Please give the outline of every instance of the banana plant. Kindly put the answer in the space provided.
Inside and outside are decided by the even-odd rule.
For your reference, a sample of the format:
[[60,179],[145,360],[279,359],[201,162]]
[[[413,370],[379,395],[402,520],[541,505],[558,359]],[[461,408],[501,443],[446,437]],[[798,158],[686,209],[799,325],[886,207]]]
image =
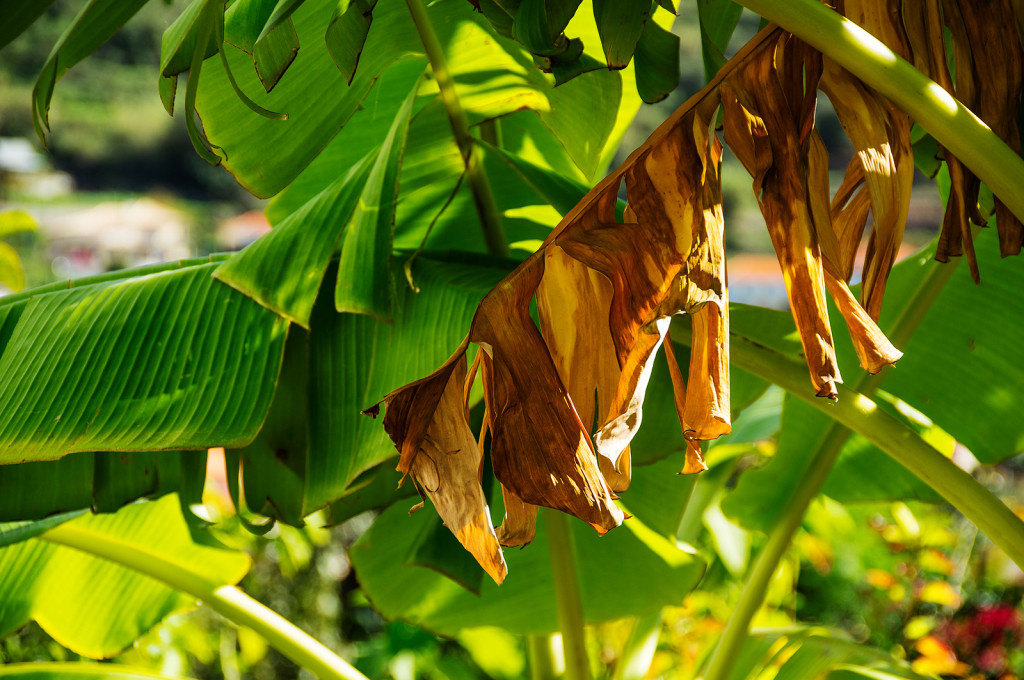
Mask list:
[[[0,516],[4,523],[5,632],[31,618],[51,624],[72,611],[43,593],[51,571],[86,579],[93,568],[61,555],[72,548],[147,574],[171,589],[130,631],[111,626],[53,636],[79,653],[100,658],[114,654],[190,596],[256,631],[320,677],[361,677],[358,671],[230,586],[244,569],[192,574],[187,556],[205,530],[189,506],[201,498],[207,448],[225,447],[230,493],[258,532],[279,521],[299,527],[315,511],[337,523],[371,508],[377,519],[350,552],[363,589],[380,613],[450,636],[467,627],[496,626],[537,639],[561,632],[566,678],[591,677],[583,626],[631,616],[638,622],[618,678],[647,671],[657,612],[698,587],[706,561],[693,550],[702,518],[769,535],[750,567],[743,555],[721,555],[746,585],[702,673],[715,680],[773,669],[796,678],[821,674],[913,677],[904,664],[818,632],[751,634],[750,622],[810,503],[822,493],[842,502],[910,498],[951,503],[1014,559],[1024,565],[1024,523],[930,442],[959,440],[984,464],[998,463],[1024,449],[1024,428],[1013,414],[1024,378],[1009,349],[1024,339],[1021,319],[1006,315],[1023,283],[1014,260],[1024,241],[1019,106],[1023,58],[1013,3],[905,3],[893,14],[885,3],[848,0],[835,10],[816,2],[697,1],[706,83],[619,166],[606,170],[637,107],[666,97],[679,83],[678,47],[672,2],[509,1],[193,0],[164,34],[157,92],[170,114],[180,110],[196,152],[267,203],[271,232],[240,252],[119,272],[30,290],[0,299]],[[725,145],[747,170],[786,281],[790,314],[729,302],[720,170]],[[89,0],[54,46],[32,94],[36,128],[44,142],[53,87],[145,4]],[[915,169],[937,166],[947,203],[941,232],[930,252],[896,265]],[[834,196],[814,114],[819,92],[830,99],[856,152]],[[778,453],[726,490],[739,451],[778,432]],[[742,5],[774,22],[726,59]],[[148,512],[175,517],[180,542],[153,550],[131,532],[161,526]],[[44,12],[45,3],[12,2],[0,48]],[[858,285],[852,285],[857,247],[866,233],[869,245]],[[978,287],[943,261],[962,254]],[[535,675],[554,667],[535,644]],[[977,234],[972,225],[993,225],[999,241]]]

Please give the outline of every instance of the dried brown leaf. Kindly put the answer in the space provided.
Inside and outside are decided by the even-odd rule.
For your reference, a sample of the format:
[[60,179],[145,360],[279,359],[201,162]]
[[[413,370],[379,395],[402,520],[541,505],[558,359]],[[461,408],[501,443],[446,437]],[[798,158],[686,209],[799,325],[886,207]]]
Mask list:
[[[807,138],[800,135],[808,129],[805,119],[814,117],[801,100],[791,102],[775,68],[775,54],[767,49],[753,56],[746,68],[733,74],[722,88],[725,140],[754,179],[754,188],[782,269],[791,307],[817,395],[832,398],[838,394],[834,383],[841,382],[824,296],[825,289],[819,248],[810,210],[807,185]],[[803,87],[813,89],[816,83],[809,76],[801,81]],[[808,52],[791,48],[787,51],[790,57]]]
[[623,522],[623,513],[613,502],[611,492],[600,473],[588,432],[579,419],[570,397],[559,377],[543,339],[529,314],[529,306],[544,272],[544,258],[531,256],[516,272],[495,287],[482,301],[473,320],[470,338],[484,351],[485,399],[490,418],[492,467],[498,480],[525,502],[563,510],[589,523],[601,534]]
[[431,376],[389,394],[383,401],[388,405],[383,424],[400,451],[399,471],[414,478],[418,488],[430,498],[445,524],[497,584],[502,582],[507,570],[482,490],[480,477],[482,454],[465,417],[463,391],[466,375],[465,342],[455,355]]

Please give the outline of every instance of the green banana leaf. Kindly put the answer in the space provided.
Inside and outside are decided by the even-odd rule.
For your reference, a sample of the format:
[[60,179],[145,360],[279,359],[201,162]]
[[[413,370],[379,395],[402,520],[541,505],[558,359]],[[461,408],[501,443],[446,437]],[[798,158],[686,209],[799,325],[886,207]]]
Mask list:
[[244,444],[254,437],[270,405],[288,322],[211,277],[215,262],[188,262],[58,285],[3,299],[0,311],[0,463],[52,460],[80,451],[123,451],[193,449]]
[[97,512],[112,512],[141,497],[153,498],[178,491],[186,505],[200,502],[205,478],[207,456],[205,451],[159,451],[155,452],[86,452],[73,454],[56,461],[46,461],[0,466],[0,521],[37,520],[59,513],[87,509]]
[[250,509],[296,525],[310,513],[359,488],[358,476],[398,453],[380,423],[360,413],[392,390],[434,371],[462,341],[479,300],[511,269],[512,263],[503,260],[490,263],[477,256],[475,263],[437,259],[424,254],[417,257],[408,271],[420,292],[414,292],[405,278],[404,265],[396,266],[393,325],[362,315],[336,313],[331,293],[322,294],[312,315],[308,336],[296,335],[288,344],[279,388],[266,423],[255,442],[240,451],[246,502]]
[[[6,635],[33,619],[55,640],[78,654],[96,659],[115,656],[169,614],[195,607],[195,599],[141,574],[80,551],[46,541],[46,533],[0,549],[0,635]],[[196,579],[218,586],[237,583],[249,569],[249,558],[240,552],[199,545],[192,540],[175,497],[168,496],[158,501],[130,506],[113,515],[82,515],[65,525],[90,535],[97,542],[114,541],[129,548],[159,555]]]
[[[423,533],[432,531],[435,514],[428,508],[409,516],[410,501],[399,501],[385,511],[349,552],[361,585],[374,606],[386,617],[402,619],[444,635],[453,635],[465,628],[494,625],[514,633],[551,633],[559,630],[543,514],[539,518],[537,535],[533,544],[521,549],[505,549],[509,575],[500,587],[485,578],[478,595],[431,569],[404,563]],[[705,569],[702,560],[633,518],[601,538],[587,525],[572,519],[572,525],[584,619],[590,623],[653,613],[668,603],[678,603],[696,584]]]

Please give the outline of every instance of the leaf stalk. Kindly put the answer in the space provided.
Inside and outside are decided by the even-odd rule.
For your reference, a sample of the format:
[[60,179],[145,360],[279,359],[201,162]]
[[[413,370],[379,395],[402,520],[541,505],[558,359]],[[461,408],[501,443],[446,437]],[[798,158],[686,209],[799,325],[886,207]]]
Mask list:
[[212,583],[153,553],[145,552],[101,534],[89,531],[72,523],[65,523],[38,536],[49,542],[77,549],[147,575],[169,586],[194,596],[233,623],[252,629],[286,657],[323,680],[368,680],[365,676],[330,650],[286,619],[234,586],[226,586]]
[[[738,602],[711,656],[704,676],[704,680],[723,680],[729,676],[749,631],[751,621],[763,602],[770,581],[793,539],[811,502],[821,491],[852,430],[834,419],[823,434],[809,467],[804,473],[782,516],[770,532],[768,541],[757,558],[741,591]],[[897,347],[904,347],[955,270],[957,262],[946,265],[932,264],[930,271],[922,278],[914,292],[903,306],[888,335]],[[854,391],[870,396],[878,389],[888,372],[887,367],[875,375],[862,374],[854,387]]]
[[451,125],[453,134],[465,166],[467,182],[472,194],[488,253],[501,257],[508,257],[509,251],[496,201],[484,168],[482,154],[471,133],[467,115],[460,102],[444,51],[421,0],[405,0],[437,82],[441,99]]
[[926,442],[912,429],[881,409],[867,396],[846,387],[839,387],[839,401],[825,403],[806,387],[806,369],[802,364],[744,338],[733,336],[731,347],[734,364],[778,385],[872,442],[937,492],[979,528],[1019,566],[1024,565],[1024,522],[984,486]]
[[565,679],[570,680],[590,680],[591,674],[586,648],[586,642],[582,606],[575,563],[574,544],[568,516],[557,510],[542,508],[547,528],[557,610],[562,639],[565,661]]

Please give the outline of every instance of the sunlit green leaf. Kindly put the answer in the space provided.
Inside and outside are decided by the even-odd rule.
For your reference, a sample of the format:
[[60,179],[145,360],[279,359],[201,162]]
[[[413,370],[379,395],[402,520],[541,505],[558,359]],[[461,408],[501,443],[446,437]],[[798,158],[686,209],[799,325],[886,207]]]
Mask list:
[[[42,536],[0,549],[0,623],[0,635],[8,633],[32,619],[61,644],[81,655],[105,659],[118,653],[170,613],[193,607],[196,601],[148,577],[81,551],[48,543]],[[157,502],[132,505],[113,515],[82,516],[65,525],[94,536],[96,541],[115,541],[127,547],[158,555],[199,580],[217,585],[234,584],[248,571],[249,559],[242,553],[194,544],[182,519],[177,498],[170,496]]]
[[[203,69],[197,104],[204,129],[210,141],[225,152],[224,166],[249,190],[257,196],[271,196],[291,182],[355,114],[381,73],[398,59],[419,54],[419,41],[403,3],[387,3],[377,9],[359,71],[348,86],[326,49],[300,49],[287,74],[270,93],[264,92],[248,56],[241,52],[227,52],[226,57],[240,87],[259,105],[271,111],[288,111],[289,121],[268,120],[252,113],[235,95],[222,69]],[[321,45],[337,0],[309,0],[291,15],[301,45]],[[436,24],[444,26],[444,12],[455,12],[452,3],[442,3]]]
[[335,304],[337,311],[367,314],[383,321],[391,321],[392,275],[392,244],[400,167],[405,150],[410,118],[417,93],[415,86],[409,92],[382,143],[381,150],[368,175],[350,224],[342,236],[339,270],[335,292]]
[[112,279],[85,280],[81,286],[33,290],[33,295],[10,296],[0,303],[0,457],[4,463],[54,459],[75,451],[188,449],[247,442],[255,435],[270,403],[288,322],[210,276],[216,264],[208,263],[167,269],[131,278],[131,272]]
[[299,209],[292,213],[268,234],[254,242],[225,262],[214,272],[214,276],[251,297],[268,308],[308,329],[310,315],[325,272],[342,233],[356,209],[368,174],[377,154],[373,149],[345,173]]

